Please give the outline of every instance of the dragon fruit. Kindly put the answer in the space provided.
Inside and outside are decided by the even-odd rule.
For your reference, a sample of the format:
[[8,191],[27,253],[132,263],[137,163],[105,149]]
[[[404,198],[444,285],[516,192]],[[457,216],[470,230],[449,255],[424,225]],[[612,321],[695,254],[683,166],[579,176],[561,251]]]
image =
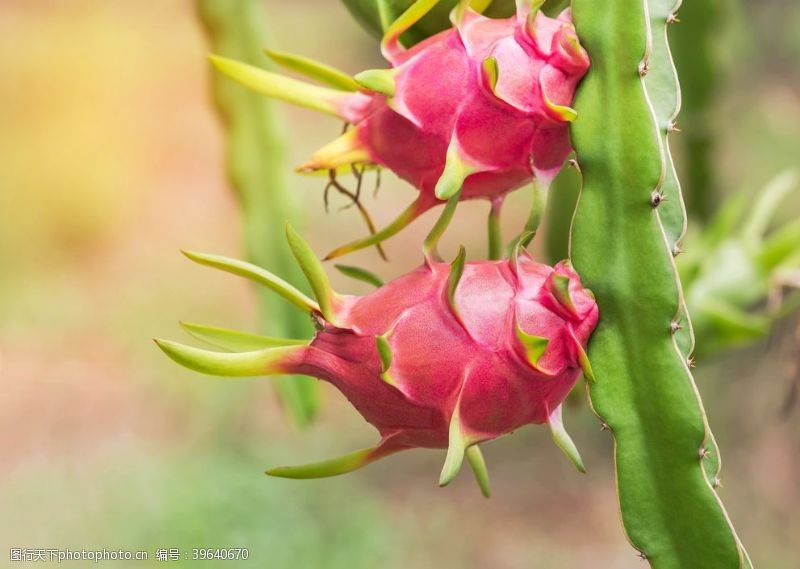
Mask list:
[[429,237],[424,265],[365,296],[344,296],[333,292],[321,264],[304,241],[287,226],[287,239],[315,294],[317,302],[267,271],[244,262],[211,255],[185,253],[194,261],[256,280],[312,315],[317,331],[312,341],[284,340],[195,325],[184,325],[193,336],[228,352],[208,351],[158,339],[157,343],[172,360],[197,371],[224,376],[303,374],[326,380],[338,388],[381,436],[379,445],[320,463],[268,470],[267,474],[291,478],[326,477],[352,471],[382,457],[410,448],[448,449],[439,485],[451,482],[466,456],[484,493],[488,495],[488,476],[478,446],[530,423],[548,423],[556,442],[582,472],[583,464],[561,421],[561,404],[581,374],[594,381],[584,347],[598,320],[598,309],[591,292],[581,286],[580,279],[566,260],[553,267],[537,262],[519,245],[507,260],[466,262],[463,246],[452,263],[443,262],[435,251],[436,236]]
[[576,85],[588,69],[589,60],[576,35],[569,8],[553,19],[539,12],[540,0],[518,0],[516,16],[505,19],[488,19],[469,7],[469,1],[460,1],[451,14],[452,28],[436,34],[409,49],[403,48],[398,38],[432,8],[439,0],[419,0],[389,27],[380,46],[392,68],[363,71],[352,78],[339,71],[297,56],[268,52],[276,62],[310,76],[335,88],[311,85],[232,60],[211,56],[217,69],[262,94],[338,116],[353,127],[314,154],[299,170],[339,172],[366,166],[386,167],[421,191],[416,201],[384,230],[331,252],[330,258],[377,243],[393,235],[430,208],[447,199],[486,199],[493,202],[492,215],[499,216],[499,205],[506,193],[534,180],[545,188],[562,166],[571,150],[568,125],[577,115],[570,106]]

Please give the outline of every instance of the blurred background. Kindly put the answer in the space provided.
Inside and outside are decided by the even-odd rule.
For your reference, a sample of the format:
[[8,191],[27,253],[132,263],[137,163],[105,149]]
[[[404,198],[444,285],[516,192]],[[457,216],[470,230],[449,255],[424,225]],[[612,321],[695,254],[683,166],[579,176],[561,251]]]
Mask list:
[[[179,247],[240,257],[244,248],[241,209],[225,178],[224,131],[211,105],[207,42],[191,1],[3,0],[0,4],[0,557],[5,560],[10,547],[149,550],[149,562],[118,562],[126,567],[157,567],[156,548],[249,547],[249,561],[170,561],[170,565],[299,568],[447,567],[517,569],[643,567],[622,533],[616,508],[611,442],[583,401],[576,400],[565,417],[590,471],[579,476],[551,442],[546,429],[527,428],[484,447],[495,493],[484,500],[466,472],[445,490],[435,486],[444,452],[418,450],[391,457],[346,477],[302,482],[264,477],[265,467],[314,461],[373,444],[378,437],[331,386],[320,384],[322,404],[317,422],[301,430],[287,421],[268,379],[222,381],[185,371],[166,359],[150,341],[154,336],[180,338],[179,319],[255,331],[259,328],[258,296],[243,280],[192,265],[178,254]],[[702,189],[687,198],[699,226],[734,195],[755,195],[780,172],[800,165],[800,5],[790,0],[751,2],[714,2],[707,53],[684,39],[683,89],[689,115],[679,121],[686,143],[675,142],[679,172],[685,180],[701,174]],[[800,568],[800,407],[797,317],[777,320],[764,338],[739,349],[701,355],[695,375],[723,455],[722,498],[756,565],[764,569]],[[338,1],[263,2],[271,47],[315,57],[351,72],[382,65],[375,41],[356,25]],[[300,206],[288,215],[320,254],[366,231],[355,210],[323,210],[324,180],[287,173],[340,131],[340,123],[310,112],[279,105],[288,187]],[[419,241],[435,218],[433,212],[387,243],[390,264],[368,249],[345,259],[392,278],[420,263]],[[462,241],[475,257],[484,255],[485,203],[466,203],[443,245],[449,256]],[[376,199],[369,190],[364,202],[380,227],[415,196],[409,187],[386,174]],[[522,224],[528,210],[526,192],[515,193],[503,219],[509,234]],[[800,195],[795,188],[782,203],[773,223],[787,223],[800,212]],[[691,59],[700,56],[714,75],[706,101],[692,101],[694,86],[712,78]],[[366,285],[332,274],[337,290],[363,294]],[[707,155],[707,172],[698,174],[690,159]],[[546,256],[539,242],[533,252]]]

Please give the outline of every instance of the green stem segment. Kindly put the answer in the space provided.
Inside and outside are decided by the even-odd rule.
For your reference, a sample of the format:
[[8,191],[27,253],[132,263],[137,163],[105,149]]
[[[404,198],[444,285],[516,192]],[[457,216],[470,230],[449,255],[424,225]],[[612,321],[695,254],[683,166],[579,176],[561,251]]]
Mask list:
[[730,6],[724,2],[709,0],[687,1],[682,6],[680,12],[680,24],[674,26],[670,33],[672,37],[672,49],[679,74],[685,84],[691,86],[683,95],[682,122],[686,127],[681,134],[682,155],[684,159],[686,198],[692,215],[707,223],[716,211],[718,183],[714,162],[716,146],[711,114],[717,103],[717,93],[722,75],[718,44],[725,31],[720,24],[730,17]]
[[[283,223],[293,213],[292,198],[282,174],[285,170],[284,151],[281,130],[270,102],[263,97],[242,88],[218,73],[209,73],[212,81],[214,100],[226,126],[227,144],[227,165],[230,182],[241,202],[244,221],[244,239],[248,257],[256,265],[271,267],[294,282],[301,282],[302,276],[286,247],[275,245],[283,242]],[[212,52],[255,65],[262,65],[266,60],[262,50],[268,44],[264,24],[268,20],[258,0],[196,0],[197,13],[208,35]],[[297,425],[304,425],[313,420],[318,408],[315,380],[303,377],[276,378],[275,384],[281,400]],[[267,291],[259,291],[262,316],[262,321],[271,323],[266,333],[290,337],[309,337],[311,330],[309,319]]]
[[488,255],[490,260],[499,260],[502,255],[502,246],[501,210],[503,202],[503,197],[493,199],[491,203],[491,207],[487,222],[488,230]]
[[588,388],[593,408],[615,437],[617,484],[623,524],[633,546],[657,569],[749,567],[749,562],[703,465],[709,458],[710,431],[686,359],[675,338],[672,323],[682,309],[681,293],[667,230],[659,213],[660,202],[652,197],[660,191],[667,166],[667,157],[648,90],[641,76],[653,62],[646,59],[653,52],[652,39],[664,30],[652,30],[647,4],[641,0],[621,0],[599,7],[594,0],[573,0],[573,13],[578,33],[593,62],[574,103],[580,117],[571,131],[584,182],[572,230],[572,260],[587,286],[594,291],[602,317],[588,349],[597,381]]

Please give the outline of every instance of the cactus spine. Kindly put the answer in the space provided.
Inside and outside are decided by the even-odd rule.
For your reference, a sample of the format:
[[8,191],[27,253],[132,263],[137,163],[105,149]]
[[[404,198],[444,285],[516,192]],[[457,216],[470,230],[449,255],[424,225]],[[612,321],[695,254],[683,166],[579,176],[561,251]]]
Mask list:
[[687,346],[675,336],[681,329],[675,320],[685,310],[673,256],[675,244],[683,232],[679,185],[668,177],[673,173],[663,138],[677,109],[677,87],[668,51],[665,28],[676,6],[655,1],[621,0],[600,8],[590,0],[573,0],[573,12],[577,30],[593,61],[589,72],[577,95],[576,108],[582,119],[573,125],[572,136],[584,182],[572,230],[572,260],[596,295],[603,316],[588,350],[598,381],[589,387],[592,406],[614,436],[619,498],[624,526],[633,545],[654,568],[665,569],[694,567],[713,568],[747,567],[751,566],[716,492],[716,478],[710,481],[705,463],[718,458],[686,356]]

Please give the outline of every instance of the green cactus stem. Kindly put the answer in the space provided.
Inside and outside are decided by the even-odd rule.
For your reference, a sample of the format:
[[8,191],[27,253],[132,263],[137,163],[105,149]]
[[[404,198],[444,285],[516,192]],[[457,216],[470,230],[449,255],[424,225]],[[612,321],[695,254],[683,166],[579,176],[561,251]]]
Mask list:
[[[572,229],[571,253],[577,270],[596,295],[602,318],[588,348],[597,381],[588,388],[593,408],[614,437],[618,493],[624,527],[632,544],[654,568],[662,569],[750,567],[749,562],[704,465],[718,457],[685,353],[675,337],[675,321],[685,308],[673,256],[673,242],[683,232],[673,213],[661,217],[666,200],[680,201],[679,187],[664,188],[670,165],[664,143],[663,117],[655,108],[656,88],[668,89],[666,72],[655,84],[646,77],[657,65],[670,67],[667,53],[654,46],[655,41],[666,41],[666,27],[676,6],[666,8],[656,1],[624,0],[604,5],[601,10],[593,0],[573,0],[573,12],[577,31],[593,63],[579,90],[575,104],[580,117],[571,130],[583,183]],[[664,91],[664,100],[677,101],[677,94]]]
[[[241,202],[244,227],[244,240],[248,258],[259,265],[275,267],[279,272],[295,281],[302,277],[287,248],[272,246],[282,242],[281,227],[284,220],[292,215],[292,197],[284,181],[284,150],[276,117],[271,103],[263,97],[240,88],[215,73],[211,75],[215,104],[226,126],[227,144],[227,165],[230,182]],[[258,0],[197,0],[196,5],[198,15],[207,33],[213,52],[259,65],[265,60],[262,50],[267,41],[264,26],[267,19]],[[304,377],[279,378],[275,384],[279,397],[296,424],[302,426],[314,419],[318,406],[315,381]],[[271,324],[265,332],[295,337],[308,335],[310,328],[308,318],[293,311],[293,307],[259,291],[262,320]]]
[[550,195],[547,201],[547,206],[545,214],[546,226],[544,245],[548,262],[554,263],[569,256],[569,242],[570,228],[580,189],[580,176],[575,167],[564,168],[552,182]]
[[680,77],[692,89],[687,89],[683,97],[682,123],[687,126],[681,135],[682,154],[685,174],[684,184],[689,212],[699,220],[708,221],[715,212],[719,197],[717,193],[719,182],[714,168],[715,134],[711,127],[710,112],[715,106],[719,85],[724,74],[716,53],[720,38],[724,33],[724,21],[730,18],[730,6],[721,0],[695,0],[685,2],[680,11],[680,25],[672,26],[673,46],[672,50]]

